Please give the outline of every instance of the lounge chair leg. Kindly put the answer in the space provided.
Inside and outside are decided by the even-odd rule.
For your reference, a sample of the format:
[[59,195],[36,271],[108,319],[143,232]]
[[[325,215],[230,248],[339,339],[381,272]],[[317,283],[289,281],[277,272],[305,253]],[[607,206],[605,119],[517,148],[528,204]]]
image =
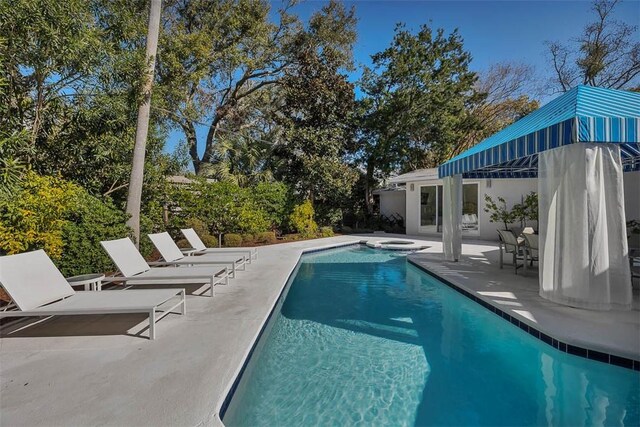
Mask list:
[[499,265],[500,269],[503,269],[503,249],[502,242],[499,247],[500,257],[499,261]]
[[235,278],[236,276],[236,264],[235,260],[232,264],[232,277]]
[[210,296],[213,297],[214,297],[215,293],[214,288],[215,284],[214,286],[215,280],[215,276],[212,276],[211,280],[210,291]]
[[229,285],[229,275],[228,268],[225,268],[225,285]]
[[149,317],[149,336],[150,340],[154,340],[155,338],[155,306],[154,308],[150,310]]
[[181,299],[182,297],[181,306],[181,315],[186,315],[186,294],[184,289],[182,289],[181,292]]

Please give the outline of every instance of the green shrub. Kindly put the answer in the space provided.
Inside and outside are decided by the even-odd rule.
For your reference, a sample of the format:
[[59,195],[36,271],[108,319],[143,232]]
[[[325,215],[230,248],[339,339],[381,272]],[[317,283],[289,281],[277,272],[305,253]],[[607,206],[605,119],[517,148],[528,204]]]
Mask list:
[[200,236],[201,239],[204,244],[206,248],[212,248],[219,247],[219,240],[217,236],[214,236],[209,234],[205,234]]
[[108,200],[102,200],[83,192],[79,197],[79,207],[72,215],[63,228],[64,250],[57,263],[60,270],[66,276],[81,274],[112,271],[115,269],[110,259],[100,244],[100,240],[111,240],[129,236],[130,230],[126,225],[127,215],[119,210]]
[[249,233],[244,233],[241,235],[243,244],[250,244],[254,242],[255,241],[255,237],[253,234]]
[[187,240],[183,238],[182,239],[178,239],[176,242],[176,245],[180,248],[190,248],[191,246]]
[[156,224],[151,218],[144,214],[140,214],[140,235],[139,250],[143,257],[147,259],[153,254],[159,256],[157,250],[147,235],[151,233],[160,232],[165,231],[164,227],[162,223]]
[[227,247],[240,247],[242,244],[242,236],[238,234],[230,233],[224,235],[224,245]]
[[[262,207],[255,202],[252,188],[243,188],[234,183],[226,182],[207,182],[203,180],[198,180],[188,187],[174,188],[170,194],[171,203],[174,208],[170,221],[171,227],[183,227],[188,221],[202,229],[202,224],[206,225],[206,233],[254,233],[269,230],[270,226],[268,215]],[[200,221],[200,225],[193,222]]]
[[265,212],[252,203],[247,203],[239,208],[237,214],[237,222],[235,226],[235,231],[249,233],[256,233],[268,230],[270,225]]
[[256,242],[261,243],[272,244],[277,242],[277,238],[274,232],[260,232],[262,233],[257,233],[255,237]]
[[321,227],[319,231],[319,235],[322,237],[330,237],[334,236],[334,233],[332,228],[330,227]]
[[301,204],[295,206],[291,215],[290,218],[291,227],[299,233],[306,237],[312,236],[316,234],[318,227],[314,219],[314,211],[313,206],[310,200],[306,200]]
[[283,182],[261,182],[250,189],[252,198],[255,202],[266,214],[266,218],[270,224],[269,228],[281,228],[287,225],[287,214],[290,210],[291,201],[290,200],[290,190]]
[[[108,199],[101,199],[90,195],[82,188],[59,178],[28,173],[13,198],[0,206],[0,251],[11,254],[38,249],[44,249],[65,276],[96,272],[112,271],[114,268],[108,256],[100,245],[99,241],[121,238],[130,235],[130,230],[126,225],[127,216]],[[149,228],[148,221],[142,217],[141,222],[143,231]],[[141,252],[148,252],[150,244],[141,246]]]
[[62,254],[64,246],[63,231],[69,217],[77,208],[79,195],[84,191],[78,186],[61,179],[49,176],[41,176],[29,171],[16,191],[0,205],[0,252],[7,254],[14,254],[37,249],[44,249],[52,259],[58,259]]
[[191,228],[200,236],[206,235],[210,234],[209,230],[205,222],[198,218],[193,217],[186,219],[184,226],[179,228]]
[[300,234],[296,233],[291,233],[293,234],[287,234],[283,236],[283,240],[286,241],[295,241],[302,240],[303,238]]

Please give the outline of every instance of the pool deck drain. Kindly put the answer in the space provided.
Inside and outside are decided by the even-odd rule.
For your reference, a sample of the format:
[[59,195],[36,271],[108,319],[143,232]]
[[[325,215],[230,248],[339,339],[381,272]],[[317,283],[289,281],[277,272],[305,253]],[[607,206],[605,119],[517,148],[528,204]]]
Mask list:
[[637,290],[634,294],[634,312],[595,312],[564,307],[542,300],[537,294],[537,276],[523,277],[507,267],[503,271],[497,268],[497,245],[490,242],[464,242],[462,262],[448,263],[442,260],[440,241],[413,236],[369,235],[365,236],[346,236],[260,247],[258,260],[229,285],[217,287],[215,298],[188,296],[186,316],[168,316],[159,323],[157,340],[150,341],[137,335],[146,324],[145,316],[77,316],[59,317],[9,335],[3,334],[0,340],[0,425],[203,425],[221,425],[216,413],[263,324],[303,251],[370,240],[392,240],[410,238],[429,247],[410,257],[450,281],[455,281],[501,306],[515,311],[544,327],[555,328],[557,334],[563,334],[624,354],[640,356],[640,316]]

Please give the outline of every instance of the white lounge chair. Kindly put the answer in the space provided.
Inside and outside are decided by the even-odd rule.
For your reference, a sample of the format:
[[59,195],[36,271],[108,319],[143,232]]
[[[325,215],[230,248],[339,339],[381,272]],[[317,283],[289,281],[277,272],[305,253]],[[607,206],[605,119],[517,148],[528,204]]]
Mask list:
[[192,247],[192,249],[184,251],[188,254],[199,255],[211,253],[237,253],[246,255],[250,264],[253,260],[257,260],[258,253],[257,248],[249,248],[245,249],[237,248],[207,248],[198,235],[192,228],[187,229],[181,229],[182,233]]
[[232,270],[232,277],[236,276],[236,267],[241,267],[246,270],[247,256],[231,253],[216,253],[206,254],[199,256],[185,256],[167,232],[150,234],[148,236],[160,254],[163,260],[158,263],[168,262],[174,265],[203,265],[220,264],[229,265]]
[[[12,300],[10,306],[16,308],[0,312],[0,317],[37,317],[59,315],[119,314],[128,313],[147,313],[149,317],[149,339],[155,339],[155,323],[181,305],[180,314],[186,314],[185,289],[113,290],[99,292],[93,291],[83,291],[77,292],[73,289],[43,250],[31,252],[0,257],[0,283]],[[159,307],[178,296],[180,300],[174,305],[163,309]]]
[[[164,267],[150,268],[154,263],[147,263],[129,238],[107,241],[102,241],[101,244],[122,274],[105,278],[102,282],[121,282],[131,285],[186,284],[210,284],[210,296],[215,296],[214,285],[224,282],[228,285],[229,273],[227,268],[209,267]],[[165,265],[172,264],[166,262],[161,264]]]

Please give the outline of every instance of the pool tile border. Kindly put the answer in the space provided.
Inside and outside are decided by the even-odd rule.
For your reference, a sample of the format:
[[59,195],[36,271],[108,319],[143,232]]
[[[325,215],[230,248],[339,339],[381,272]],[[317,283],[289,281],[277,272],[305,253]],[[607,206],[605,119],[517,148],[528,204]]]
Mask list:
[[285,291],[290,284],[292,279],[297,272],[302,256],[308,254],[343,248],[351,246],[360,246],[361,242],[347,242],[349,243],[338,244],[326,247],[302,250],[301,256],[298,260],[295,267],[293,268],[274,303],[251,347],[243,363],[217,412],[218,419],[222,421],[233,397],[251,359],[267,327],[271,321],[276,309],[279,305],[285,293]]
[[609,364],[618,366],[636,371],[640,371],[640,361],[582,347],[566,343],[544,333],[513,316],[455,284],[431,271],[414,260],[407,258],[408,262],[431,276],[436,278],[449,287],[511,323],[529,334],[535,338],[547,344],[560,351],[573,355]]

